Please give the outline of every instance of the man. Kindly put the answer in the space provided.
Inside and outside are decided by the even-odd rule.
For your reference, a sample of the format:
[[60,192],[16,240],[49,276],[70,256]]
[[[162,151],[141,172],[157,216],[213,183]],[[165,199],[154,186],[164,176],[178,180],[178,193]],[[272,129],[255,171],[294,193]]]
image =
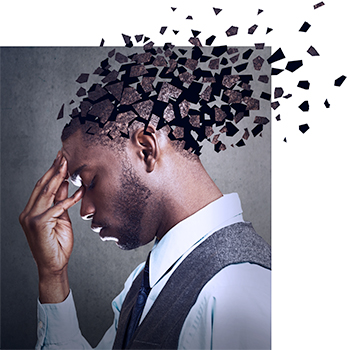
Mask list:
[[[39,323],[37,348],[89,348],[80,334],[68,281],[67,268],[73,245],[73,234],[67,210],[81,199],[81,218],[92,220],[91,228],[104,240],[112,239],[123,249],[134,249],[157,238],[146,264],[138,267],[125,283],[125,288],[112,304],[116,320],[97,347],[102,349],[121,348],[270,348],[270,275],[269,248],[255,233],[250,225],[243,222],[242,213],[237,195],[223,196],[200,163],[194,144],[186,148],[186,132],[177,132],[179,125],[172,129],[176,139],[169,137],[169,124],[162,125],[161,115],[169,123],[182,113],[187,104],[177,86],[163,81],[156,98],[144,95],[138,98],[132,87],[125,87],[131,76],[146,74],[136,65],[130,65],[128,72],[120,82],[115,75],[104,87],[94,86],[88,99],[81,104],[79,113],[64,130],[62,136],[63,145],[52,166],[38,182],[20,219],[38,268],[39,276]],[[68,199],[68,176],[80,189]],[[109,96],[114,96],[118,103],[111,107]],[[178,103],[169,103],[169,96],[179,98]],[[145,299],[137,313],[139,299]],[[123,91],[116,90],[123,81]],[[215,110],[215,117],[222,117],[219,111]],[[144,63],[144,56],[136,63]],[[143,84],[145,94],[148,87]]]

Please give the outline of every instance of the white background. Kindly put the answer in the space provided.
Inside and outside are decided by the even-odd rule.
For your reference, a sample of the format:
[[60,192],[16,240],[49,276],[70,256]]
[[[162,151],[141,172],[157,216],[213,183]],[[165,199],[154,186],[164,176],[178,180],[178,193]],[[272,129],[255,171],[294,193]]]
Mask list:
[[[278,98],[281,106],[272,113],[272,233],[273,255],[273,349],[349,349],[350,341],[348,336],[350,305],[349,261],[350,231],[347,221],[349,214],[349,134],[350,130],[349,113],[350,72],[349,65],[349,6],[345,0],[326,0],[325,5],[315,10],[313,6],[319,0],[269,1],[203,1],[199,2],[181,1],[107,1],[14,1],[1,4],[0,46],[98,46],[104,37],[105,46],[124,45],[121,33],[129,35],[144,34],[158,45],[170,42],[176,45],[187,45],[192,29],[201,31],[199,38],[204,46],[206,38],[213,34],[218,36],[212,45],[251,45],[262,42],[272,47],[272,53],[281,47],[286,57],[272,66],[284,69],[288,61],[303,59],[303,66],[294,73],[286,71],[272,78],[273,87],[282,87],[285,93],[294,95],[289,99]],[[239,27],[237,36],[227,37],[225,32],[231,25]],[[307,91],[296,87],[299,80],[309,80],[311,87]],[[309,112],[302,112],[298,107],[305,99],[309,101],[310,108]],[[341,87],[334,87],[334,80],[342,75],[347,77]],[[298,32],[305,20],[312,25],[307,33]],[[306,52],[311,44],[321,56],[313,57]],[[304,135],[299,131],[298,126],[307,122],[310,128]],[[247,29],[255,24],[259,26],[253,35],[247,35]],[[163,25],[168,27],[163,36],[158,32]],[[216,17],[212,7],[223,8]],[[330,102],[330,109],[324,106],[325,98]],[[274,30],[266,35],[267,26]],[[281,115],[281,121],[274,119],[277,114]],[[172,29],[179,30],[179,34],[175,35]],[[189,14],[194,20],[185,20]],[[257,16],[259,8],[265,10]],[[170,6],[178,8],[174,13]]]

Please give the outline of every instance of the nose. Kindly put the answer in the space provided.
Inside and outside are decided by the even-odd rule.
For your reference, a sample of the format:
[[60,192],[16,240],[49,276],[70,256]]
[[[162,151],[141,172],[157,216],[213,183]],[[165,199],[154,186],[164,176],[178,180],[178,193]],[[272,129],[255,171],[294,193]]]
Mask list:
[[87,195],[86,193],[85,193],[81,201],[80,215],[83,220],[91,220],[93,217],[95,213],[95,208],[91,200]]

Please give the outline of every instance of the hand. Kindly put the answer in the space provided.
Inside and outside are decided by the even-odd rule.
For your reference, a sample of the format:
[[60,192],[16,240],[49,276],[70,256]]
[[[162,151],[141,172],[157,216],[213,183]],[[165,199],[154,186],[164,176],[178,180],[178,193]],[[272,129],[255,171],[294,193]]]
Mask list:
[[66,159],[62,155],[60,150],[52,166],[37,183],[24,210],[20,215],[19,219],[26,236],[34,258],[38,267],[40,300],[47,302],[59,302],[58,299],[62,302],[69,292],[69,287],[67,273],[68,262],[73,248],[73,235],[71,223],[67,210],[81,199],[83,194],[83,189],[81,188],[72,196],[68,198],[67,165]]

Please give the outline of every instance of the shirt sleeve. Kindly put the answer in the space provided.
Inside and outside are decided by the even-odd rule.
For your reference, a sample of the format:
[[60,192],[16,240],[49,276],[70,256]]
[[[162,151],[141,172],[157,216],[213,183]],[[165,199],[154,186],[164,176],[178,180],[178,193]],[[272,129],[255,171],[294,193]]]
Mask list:
[[180,334],[178,349],[271,349],[271,271],[255,264],[245,263],[232,265],[223,269],[206,284],[199,295],[196,302],[190,311],[185,321]]
[[[35,349],[39,350],[74,349],[93,349],[81,333],[78,320],[72,292],[71,290],[69,295],[62,303],[48,304],[41,304],[39,299],[37,303],[37,343]],[[119,316],[123,302],[135,278],[142,269],[145,263],[142,263],[132,272],[125,283],[124,288],[120,294],[112,301],[112,308],[115,316],[114,321],[101,340],[95,349],[112,349],[118,324]]]

